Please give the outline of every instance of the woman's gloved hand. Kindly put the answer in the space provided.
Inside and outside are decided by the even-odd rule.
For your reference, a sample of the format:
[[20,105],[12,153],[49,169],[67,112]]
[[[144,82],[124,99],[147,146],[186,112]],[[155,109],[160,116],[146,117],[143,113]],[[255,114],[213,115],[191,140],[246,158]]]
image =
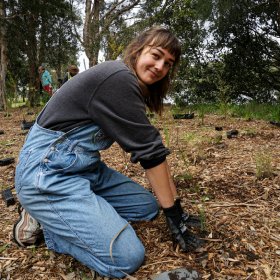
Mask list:
[[203,241],[194,235],[188,228],[185,222],[183,221],[182,214],[179,210],[177,205],[175,203],[175,205],[169,208],[163,208],[163,211],[166,217],[166,221],[173,238],[175,242],[177,242],[180,246],[183,251],[192,251],[196,249],[202,245]]
[[182,220],[187,227],[190,228],[200,229],[204,226],[202,226],[202,222],[199,216],[190,215],[189,213],[183,211],[181,204],[181,199],[179,198],[178,197],[175,201],[175,205],[177,208],[177,209],[181,215]]

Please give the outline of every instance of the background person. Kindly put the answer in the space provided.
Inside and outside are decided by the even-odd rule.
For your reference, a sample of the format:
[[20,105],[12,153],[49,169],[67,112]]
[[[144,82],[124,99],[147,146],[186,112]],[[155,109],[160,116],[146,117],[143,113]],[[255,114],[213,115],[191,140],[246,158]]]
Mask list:
[[79,68],[75,65],[69,65],[68,68],[68,70],[64,77],[63,82],[62,80],[62,84],[63,84],[79,73]]
[[[163,144],[160,134],[146,116],[146,105],[151,111],[162,113],[163,101],[179,61],[181,51],[179,41],[170,31],[160,27],[154,27],[144,32],[134,39],[127,48],[123,61],[108,61],[97,65],[81,73],[74,79],[70,79],[60,90],[62,94],[54,95],[40,114],[30,131],[19,157],[19,162],[16,169],[15,184],[18,197],[23,208],[19,219],[14,227],[14,237],[19,245],[35,244],[32,229],[38,229],[42,226],[47,247],[59,253],[69,254],[90,268],[105,276],[120,278],[136,271],[143,262],[145,254],[144,246],[128,221],[152,220],[157,216],[160,204],[166,217],[167,224],[174,239],[184,251],[195,249],[201,243],[189,229],[188,215],[182,209],[168,165],[166,157],[170,152]],[[120,173],[110,168],[102,161],[99,151],[109,148],[115,140],[125,151],[130,153],[132,163],[139,162],[144,169],[155,196],[142,186]]]
[[52,78],[48,70],[46,70],[44,66],[39,66],[38,70],[40,77],[41,84],[43,89],[43,91],[47,92],[51,97],[52,95]]

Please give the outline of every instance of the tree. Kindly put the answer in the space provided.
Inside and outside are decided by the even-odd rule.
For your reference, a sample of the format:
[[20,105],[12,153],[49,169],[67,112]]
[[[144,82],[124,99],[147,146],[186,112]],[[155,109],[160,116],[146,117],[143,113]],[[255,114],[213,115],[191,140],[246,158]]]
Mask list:
[[43,63],[47,63],[55,69],[59,77],[62,75],[62,71],[66,64],[77,64],[78,42],[74,32],[74,24],[79,27],[82,23],[77,11],[73,11],[71,5],[64,1],[53,1],[52,7],[48,9],[44,8],[41,13],[40,19],[39,38],[39,57],[38,55],[39,64]]
[[99,58],[99,54],[102,47],[102,42],[109,40],[108,42],[112,44],[111,40],[116,32],[110,34],[110,30],[117,26],[118,26],[117,22],[121,22],[120,18],[127,15],[134,8],[140,3],[140,0],[127,1],[125,0],[108,1],[100,0],[86,0],[85,5],[85,19],[83,31],[83,40],[80,40],[87,56],[89,60],[89,66],[97,65]]
[[252,0],[244,1],[230,0],[226,1],[214,0],[213,24],[212,28],[215,41],[215,46],[223,56],[223,61],[225,65],[223,77],[231,89],[231,95],[234,100],[242,94],[249,96],[255,100],[261,102],[267,102],[275,100],[275,94],[280,93],[280,46],[278,42],[280,38],[279,27],[280,10],[279,1]]
[[6,20],[6,12],[4,0],[0,0],[0,56],[1,60],[0,69],[0,110],[6,110],[6,106],[7,107],[5,98],[6,94],[6,85],[5,80],[6,82],[7,64],[7,40],[6,35],[7,31]]
[[54,69],[61,75],[62,68],[70,62],[74,63],[78,51],[77,42],[74,35],[72,21],[79,23],[79,19],[72,9],[70,4],[63,0],[51,0],[44,3],[40,1],[33,1],[21,0],[19,1],[8,1],[7,8],[15,17],[11,21],[8,27],[7,37],[9,49],[8,53],[9,61],[9,72],[18,83],[28,90],[29,103],[32,107],[37,103],[38,93],[38,76],[37,69],[39,65],[43,63],[48,65],[52,69]]

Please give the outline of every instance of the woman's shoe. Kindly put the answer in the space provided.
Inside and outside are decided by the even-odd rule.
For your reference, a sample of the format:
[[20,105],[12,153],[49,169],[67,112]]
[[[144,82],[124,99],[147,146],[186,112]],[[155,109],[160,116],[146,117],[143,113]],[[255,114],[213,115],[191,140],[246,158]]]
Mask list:
[[44,240],[43,231],[39,223],[22,207],[20,207],[19,210],[20,217],[16,223],[14,225],[13,229],[13,233],[14,241],[20,246],[25,247],[33,245],[37,245],[41,244]]

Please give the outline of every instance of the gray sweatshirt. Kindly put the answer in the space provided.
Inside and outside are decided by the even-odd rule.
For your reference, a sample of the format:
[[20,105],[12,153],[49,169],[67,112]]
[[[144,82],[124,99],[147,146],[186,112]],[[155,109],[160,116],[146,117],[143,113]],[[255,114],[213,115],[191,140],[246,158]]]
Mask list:
[[108,136],[118,143],[125,151],[131,153],[131,162],[135,163],[139,161],[142,166],[146,169],[156,166],[165,160],[170,151],[163,145],[161,137],[158,131],[149,121],[146,115],[146,109],[137,78],[127,66],[121,61],[108,61],[97,65],[75,76],[63,85],[50,100],[38,120],[38,124],[43,127],[54,130],[66,132],[76,127],[92,123],[97,124],[105,133]]

